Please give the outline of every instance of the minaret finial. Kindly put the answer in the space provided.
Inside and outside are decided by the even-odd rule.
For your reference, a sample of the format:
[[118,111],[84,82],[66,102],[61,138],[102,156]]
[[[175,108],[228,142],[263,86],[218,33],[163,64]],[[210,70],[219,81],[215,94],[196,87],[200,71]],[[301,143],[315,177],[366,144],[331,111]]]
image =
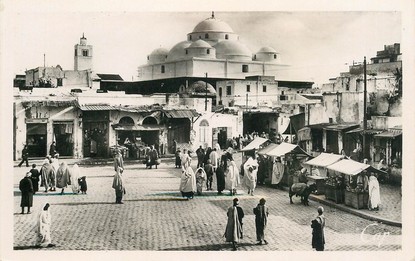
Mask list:
[[214,15],[214,11],[212,11],[212,17],[210,18],[214,19],[215,18]]
[[86,38],[84,36],[84,31],[83,34],[82,38]]

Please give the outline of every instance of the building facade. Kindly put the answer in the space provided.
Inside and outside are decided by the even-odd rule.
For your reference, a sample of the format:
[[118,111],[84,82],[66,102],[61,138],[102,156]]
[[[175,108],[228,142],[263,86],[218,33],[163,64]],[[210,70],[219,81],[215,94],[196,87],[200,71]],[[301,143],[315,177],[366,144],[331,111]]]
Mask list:
[[178,43],[169,50],[165,48],[157,48],[150,53],[147,58],[147,64],[138,67],[138,76],[141,81],[186,77],[205,77],[207,72],[209,78],[228,79],[243,79],[247,76],[257,75],[278,76],[276,73],[287,66],[280,63],[280,54],[271,47],[264,47],[254,53],[243,43],[239,41],[239,37],[228,24],[215,17],[213,12],[212,16],[198,23],[188,35],[186,40]]

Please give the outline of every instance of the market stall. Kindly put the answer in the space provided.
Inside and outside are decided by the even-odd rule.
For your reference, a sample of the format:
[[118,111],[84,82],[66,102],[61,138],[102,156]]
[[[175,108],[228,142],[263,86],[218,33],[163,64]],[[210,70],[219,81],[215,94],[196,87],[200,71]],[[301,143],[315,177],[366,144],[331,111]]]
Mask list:
[[264,143],[271,142],[268,139],[260,137],[256,137],[255,139],[251,141],[248,145],[241,149],[241,151],[245,152],[253,150],[257,150],[263,147]]
[[[272,143],[271,143],[267,146],[258,150],[258,161],[259,167],[258,172],[258,176],[262,176],[266,178],[264,179],[267,184],[278,184],[280,181],[280,177],[272,176],[274,158],[267,155],[265,154],[268,152],[272,150],[278,146],[278,144]],[[282,179],[282,174],[281,177]]]
[[317,186],[317,190],[314,194],[325,194],[326,181],[327,177],[327,166],[328,166],[337,162],[344,158],[346,156],[335,154],[326,153],[322,153],[314,158],[304,163],[306,165],[309,167],[309,172],[311,175],[306,177],[310,182],[314,182]]
[[[344,184],[344,201],[345,205],[350,206],[357,209],[367,208],[368,199],[367,180],[367,175],[371,172],[375,172],[381,174],[383,171],[374,168],[367,164],[362,163],[352,160],[347,159],[343,159],[333,164],[326,167],[333,172],[346,175],[343,180]],[[327,191],[327,185],[326,188]]]
[[295,182],[295,177],[300,175],[299,174],[302,167],[302,162],[310,156],[310,155],[297,145],[284,142],[267,151],[264,155],[274,158],[272,175],[277,175],[283,185],[290,186]]

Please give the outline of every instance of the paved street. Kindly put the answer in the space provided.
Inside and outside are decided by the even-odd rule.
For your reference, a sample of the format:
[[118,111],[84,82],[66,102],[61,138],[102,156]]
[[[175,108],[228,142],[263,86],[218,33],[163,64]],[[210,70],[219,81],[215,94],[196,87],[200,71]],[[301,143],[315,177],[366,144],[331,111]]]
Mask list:
[[[88,191],[86,195],[73,195],[68,187],[64,196],[57,193],[39,193],[34,196],[34,203],[32,214],[20,215],[20,196],[17,183],[24,175],[26,168],[15,168],[14,175],[15,186],[14,209],[14,249],[30,249],[35,243],[35,231],[37,218],[42,204],[47,202],[51,203],[52,221],[52,240],[56,247],[52,250],[203,250],[230,251],[231,247],[224,240],[223,236],[226,223],[226,210],[232,203],[233,196],[225,195],[218,196],[215,192],[207,192],[191,200],[184,200],[178,191],[180,179],[180,170],[174,168],[173,163],[166,160],[156,169],[147,169],[141,164],[127,164],[124,173],[127,191],[123,205],[114,204],[115,194],[112,188],[113,166],[81,166],[82,175],[87,176]],[[245,212],[244,225],[244,237],[238,250],[256,251],[260,250],[303,251],[312,251],[310,221],[315,217],[318,203],[311,201],[308,207],[301,205],[299,198],[294,198],[295,204],[289,205],[288,192],[267,187],[258,187],[254,196],[247,195],[245,190],[240,189],[237,196]],[[328,206],[325,207],[327,220],[326,231],[326,249],[330,251],[381,250],[401,250],[401,228],[376,223]],[[256,246],[254,215],[251,211],[262,197],[266,198],[270,213],[266,234],[269,245]]]

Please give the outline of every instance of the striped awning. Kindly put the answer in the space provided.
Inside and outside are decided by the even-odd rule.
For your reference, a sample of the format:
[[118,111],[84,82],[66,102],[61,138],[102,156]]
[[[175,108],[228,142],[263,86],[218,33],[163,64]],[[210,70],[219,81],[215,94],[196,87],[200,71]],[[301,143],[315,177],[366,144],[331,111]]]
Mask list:
[[190,118],[197,117],[200,115],[194,110],[163,110],[167,118]]
[[79,108],[83,111],[104,111],[117,110],[119,109],[115,107],[110,105],[80,105]]

